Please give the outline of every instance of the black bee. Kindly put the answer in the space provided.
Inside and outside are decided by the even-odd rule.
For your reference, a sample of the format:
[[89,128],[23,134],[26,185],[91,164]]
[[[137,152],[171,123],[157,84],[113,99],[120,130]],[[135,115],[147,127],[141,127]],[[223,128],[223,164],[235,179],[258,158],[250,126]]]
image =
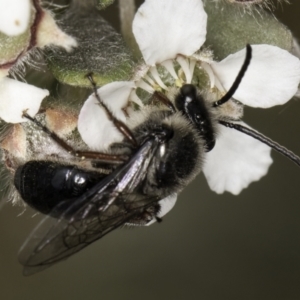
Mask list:
[[14,184],[24,201],[39,212],[48,215],[32,233],[20,251],[20,261],[25,267],[24,274],[29,275],[42,270],[72,255],[122,225],[145,225],[155,221],[160,221],[162,200],[178,193],[190,183],[201,170],[204,153],[212,150],[215,144],[217,122],[223,125],[241,131],[258,139],[284,154],[299,164],[299,158],[259,133],[235,123],[217,120],[213,113],[214,108],[223,104],[231,98],[238,87],[251,61],[251,48],[248,44],[245,61],[232,87],[223,98],[208,106],[194,85],[188,84],[182,86],[174,104],[159,92],[154,95],[163,104],[159,106],[150,105],[138,113],[141,120],[138,125],[131,129],[114,117],[99,97],[91,75],[89,76],[94,88],[95,95],[116,127],[124,136],[124,143],[110,146],[112,154],[76,152],[69,146],[36,120],[24,113],[24,116],[34,122],[51,137],[68,151],[87,158],[96,159],[101,166],[105,165],[110,170],[108,174],[82,169],[74,165],[64,165],[51,161],[30,161],[19,167],[15,173]]

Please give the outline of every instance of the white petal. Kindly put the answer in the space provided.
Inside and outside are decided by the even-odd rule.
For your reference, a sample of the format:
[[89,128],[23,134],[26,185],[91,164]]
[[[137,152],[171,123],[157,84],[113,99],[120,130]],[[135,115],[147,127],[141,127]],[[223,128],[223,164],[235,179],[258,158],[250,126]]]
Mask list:
[[0,30],[7,35],[11,35],[12,36],[22,34],[27,28],[29,23],[30,11],[30,0],[0,0]]
[[19,81],[8,78],[3,78],[0,82],[0,118],[9,123],[17,123],[26,122],[28,119],[22,118],[23,111],[27,110],[28,114],[33,117],[38,111],[40,107],[42,101],[45,97],[49,95],[48,90],[38,88],[32,85],[27,84]]
[[[159,203],[161,207],[160,211],[157,216],[160,218],[161,218],[165,215],[174,207],[177,200],[177,194],[173,194],[163,199],[158,202]],[[155,218],[148,223],[144,226],[148,226],[156,222]]]
[[166,60],[175,58],[179,54],[190,56],[200,48],[205,41],[207,16],[203,8],[202,0],[146,0],[140,7],[135,16],[133,23],[133,32],[145,60],[147,64],[153,66]]
[[[78,130],[84,142],[93,150],[100,151],[108,147],[111,143],[123,140],[123,136],[109,119],[103,107],[99,103],[93,93],[85,102],[80,112],[78,120]],[[112,82],[98,89],[99,96],[119,120],[126,122],[126,118],[122,109],[128,104],[130,94],[135,87],[134,82]]]
[[0,82],[2,79],[3,78],[5,77],[8,76],[9,72],[9,68],[4,68],[6,69],[3,68],[1,69],[0,70]]
[[[266,108],[286,103],[297,91],[298,85],[300,81],[300,63],[299,59],[292,55],[287,51],[271,45],[252,45],[253,52],[253,56],[247,71],[238,89],[234,95],[234,98],[249,106],[256,107]],[[230,55],[219,63],[213,63],[212,67],[215,73],[219,78],[226,90],[230,88],[236,77],[243,63],[245,56],[245,49],[234,54]]]
[[[257,181],[267,173],[268,169],[272,162],[270,154],[271,148],[266,145],[247,135],[232,129],[219,125],[219,136],[217,137],[216,144],[212,151],[208,153],[206,159],[203,170],[209,185],[212,190],[219,194],[227,191],[237,195],[253,181]],[[245,125],[242,121],[241,125]]]

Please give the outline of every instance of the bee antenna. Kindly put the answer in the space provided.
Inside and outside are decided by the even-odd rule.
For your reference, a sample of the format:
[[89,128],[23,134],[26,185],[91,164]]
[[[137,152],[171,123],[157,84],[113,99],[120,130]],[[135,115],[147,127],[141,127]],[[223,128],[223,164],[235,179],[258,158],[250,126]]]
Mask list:
[[252,47],[248,44],[247,43],[246,50],[246,54],[244,62],[234,82],[231,87],[225,95],[219,100],[213,103],[213,107],[216,107],[221,105],[225,103],[229,100],[230,100],[238,88],[247,70],[251,60],[252,56]]
[[241,132],[254,138],[258,140],[267,145],[281,154],[285,156],[299,166],[300,166],[300,157],[295,154],[294,153],[283,146],[274,141],[260,133],[252,129],[236,123],[232,123],[224,121],[219,121],[220,124],[228,128],[231,128]]

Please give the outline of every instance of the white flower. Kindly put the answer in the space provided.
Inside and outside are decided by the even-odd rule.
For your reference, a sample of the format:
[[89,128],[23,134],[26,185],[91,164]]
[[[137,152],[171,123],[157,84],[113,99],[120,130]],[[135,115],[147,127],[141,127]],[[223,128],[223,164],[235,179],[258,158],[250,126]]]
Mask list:
[[[187,82],[191,82],[194,64],[183,58],[190,56],[201,47],[205,40],[207,16],[203,8],[202,1],[196,0],[180,1],[182,0],[165,0],[161,1],[153,0],[147,0],[139,9],[136,14],[133,24],[133,32],[147,64],[136,75],[133,82],[114,82],[106,85],[98,90],[100,96],[103,101],[109,105],[120,118],[125,120],[125,115],[121,108],[125,107],[130,100],[142,106],[142,103],[135,93],[135,88],[140,87],[152,94],[155,90],[155,85],[163,89],[167,89],[166,85],[162,82],[157,70],[156,65],[161,64],[174,76],[176,80],[179,80],[173,66],[173,60],[177,59],[179,63],[186,72]],[[113,142],[122,140],[122,136],[115,133],[115,127],[105,125],[105,112],[96,127],[92,124],[97,130],[93,131],[87,128],[86,119],[91,120],[95,110],[96,99],[92,94],[84,105],[79,116],[78,127],[80,133],[83,139],[91,149],[100,151],[104,149]],[[119,99],[120,95],[114,91],[122,89],[123,95],[130,95],[125,102]],[[122,107],[118,107],[120,102],[124,103]],[[95,143],[95,135],[99,143]],[[150,73],[152,78],[146,74]],[[118,97],[111,97],[112,94]],[[107,123],[111,123],[107,118]]]
[[[126,106],[131,101],[141,103],[135,93],[135,88],[139,87],[151,92],[158,88],[164,90],[169,89],[159,76],[156,66],[160,65],[165,67],[178,85],[191,82],[195,65],[206,70],[211,80],[212,87],[216,87],[224,93],[230,88],[242,65],[245,57],[245,49],[229,56],[219,63],[196,52],[203,44],[205,40],[207,17],[201,0],[146,0],[137,12],[133,24],[133,31],[147,66],[138,73],[133,82],[113,82],[97,90],[101,97],[121,120],[127,120],[121,108]],[[237,194],[252,182],[258,180],[266,174],[272,161],[269,147],[246,135],[218,125],[218,135],[215,148],[207,154],[203,170],[211,189],[219,193],[226,191]],[[253,45],[253,57],[249,67],[234,97],[242,103],[249,106],[265,108],[285,103],[296,93],[300,79],[300,64],[299,59],[278,47],[267,45]],[[92,95],[85,103],[79,116],[78,127],[83,140],[93,149],[100,150],[114,142],[122,140],[122,136],[115,133],[116,129],[112,126],[106,126],[110,122],[103,112],[97,123],[92,129],[86,120],[96,120],[95,114],[100,114],[101,109]],[[180,77],[173,67],[176,60],[186,78]],[[121,89],[124,96],[130,95],[127,100],[114,91]],[[85,126],[85,131],[80,129]]]
[[[3,69],[0,73],[0,118],[9,123],[17,123],[25,121],[21,115],[23,110],[28,109],[28,114],[33,115],[38,111],[43,98],[49,94],[48,91],[40,89],[12,79],[6,78],[5,77],[8,73],[8,69]],[[0,31],[7,35],[13,36],[21,34],[27,30],[29,24],[31,4],[31,0],[0,0]]]
[[3,78],[0,82],[0,118],[9,123],[20,123],[28,120],[22,117],[22,112],[26,110],[29,115],[34,116],[39,110],[42,101],[45,97],[49,95],[48,90],[43,89],[15,80],[8,78]]
[[21,34],[28,28],[30,16],[31,2],[30,0],[0,0],[0,30],[7,35],[13,36]]
[[[53,18],[49,12],[39,7],[40,4],[37,0],[34,4],[29,0],[0,0],[0,31],[7,35],[12,36],[20,35],[29,29],[30,17],[35,18],[37,23],[33,22],[35,29],[30,32],[36,36],[28,35],[27,44],[17,45],[18,41],[12,38],[4,39],[8,43],[16,43],[16,48],[20,51],[12,61],[3,57],[0,64],[0,118],[9,123],[16,123],[25,122],[29,120],[21,117],[25,109],[29,115],[34,116],[38,111],[42,101],[50,93],[46,90],[15,80],[6,77],[11,67],[19,63],[33,47],[43,47],[50,44],[54,44],[63,47],[68,51],[77,45],[75,40],[62,31],[56,24]],[[35,40],[35,44],[31,43]]]

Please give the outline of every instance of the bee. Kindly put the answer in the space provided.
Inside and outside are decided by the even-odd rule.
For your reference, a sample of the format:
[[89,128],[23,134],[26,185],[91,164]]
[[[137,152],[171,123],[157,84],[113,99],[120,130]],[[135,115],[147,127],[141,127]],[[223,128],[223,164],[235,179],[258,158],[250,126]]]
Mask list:
[[37,160],[30,161],[18,167],[14,176],[14,184],[23,200],[29,205],[46,216],[34,230],[20,250],[20,261],[24,266],[24,274],[29,275],[47,268],[71,256],[115,229],[125,225],[148,225],[156,221],[160,222],[162,217],[174,204],[174,196],[183,190],[201,171],[205,153],[212,150],[216,142],[216,124],[218,123],[242,132],[265,143],[285,155],[299,164],[299,158],[291,152],[259,133],[242,125],[218,119],[214,113],[215,108],[227,102],[235,93],[251,61],[251,46],[247,45],[245,61],[231,88],[222,98],[210,105],[200,94],[193,84],[184,84],[175,98],[174,103],[161,93],[155,92],[154,96],[161,102],[160,106],[150,105],[137,112],[134,116],[140,121],[132,129],[116,118],[101,100],[91,74],[87,76],[92,83],[95,95],[98,100],[115,126],[124,136],[124,142],[111,145],[109,153],[77,152],[37,120],[24,113],[24,117],[35,123],[58,144],[75,155],[95,161],[96,169],[108,171],[94,171],[53,161]]

